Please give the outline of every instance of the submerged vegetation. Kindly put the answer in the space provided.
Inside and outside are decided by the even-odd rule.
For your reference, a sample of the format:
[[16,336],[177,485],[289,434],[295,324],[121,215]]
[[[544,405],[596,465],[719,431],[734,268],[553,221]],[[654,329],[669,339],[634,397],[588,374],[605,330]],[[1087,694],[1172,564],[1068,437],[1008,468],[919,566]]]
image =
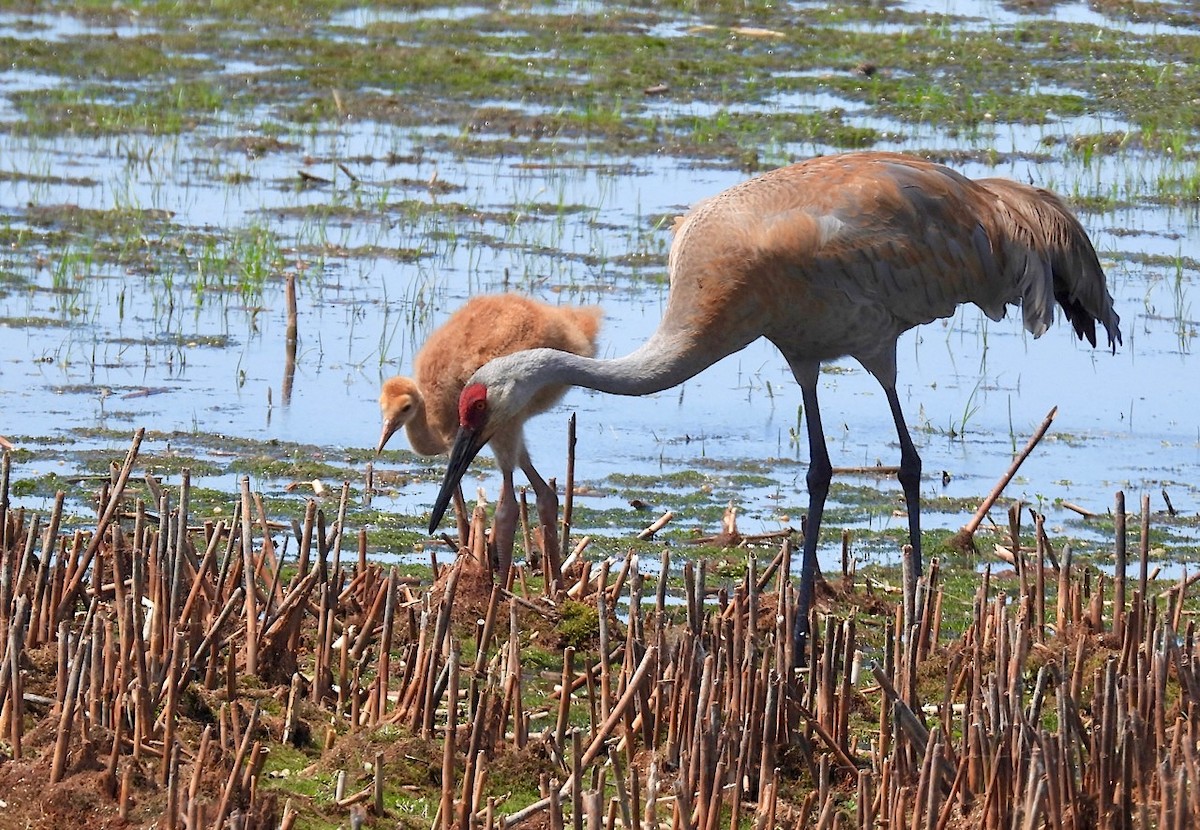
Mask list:
[[[239,445],[226,438],[288,416],[293,375],[277,371],[285,278],[296,277],[305,310],[296,365],[320,379],[318,395],[329,399],[332,386],[374,386],[382,373],[405,363],[450,295],[489,290],[551,291],[573,301],[661,295],[671,214],[646,216],[638,204],[619,226],[601,203],[642,165],[667,156],[676,165],[751,171],[811,154],[851,148],[904,149],[956,164],[998,165],[1021,158],[1118,240],[1126,237],[1123,215],[1164,206],[1193,215],[1200,202],[1200,34],[1186,8],[1154,3],[1100,3],[1059,15],[1069,4],[958,3],[942,14],[910,11],[903,3],[667,3],[647,7],[539,2],[459,7],[440,3],[249,3],[231,0],[196,13],[176,3],[0,3],[0,41],[8,58],[0,119],[0,183],[17,195],[0,214],[0,321],[29,340],[26,398],[57,397],[64,440],[87,445],[58,453],[28,426],[16,427],[33,455],[81,472],[130,426],[149,421],[167,443],[162,470],[184,445],[193,474],[219,486],[247,473],[282,502],[299,481],[352,482],[355,502],[378,496],[371,547],[389,548],[398,529],[384,514],[422,512],[389,498],[437,479],[437,467],[401,453],[385,456],[375,494],[362,482],[367,453],[249,436]],[[669,502],[679,516],[666,536],[711,533],[731,500],[765,531],[796,522],[804,510],[799,416],[767,461],[708,459],[713,440],[684,434],[655,440],[690,449],[690,459],[655,476],[605,473],[584,485],[606,498],[579,501],[580,518],[623,541],[643,519],[629,501]],[[1200,254],[1165,231],[1174,253],[1107,249],[1104,257],[1145,308],[1145,320],[1162,320],[1185,355],[1200,330],[1191,304]],[[848,481],[835,490],[832,519],[888,549],[897,529],[894,493]],[[975,437],[991,381],[980,374],[956,414],[919,424],[928,441]],[[952,518],[986,486],[989,473],[926,493],[931,515]],[[71,477],[60,470],[20,483],[21,491],[46,499]],[[496,164],[499,191],[453,171],[482,163]],[[776,398],[771,379],[746,379],[747,396]],[[400,536],[406,548],[419,540],[419,521]],[[1200,486],[1187,480],[1171,485],[1190,497]],[[68,486],[69,501],[84,506],[88,495]]]
[[[592,9],[583,4],[522,3],[457,10],[436,4],[306,4],[287,10],[285,26],[266,3],[219,3],[198,20],[176,4],[150,2],[133,10],[83,4],[40,4],[42,13],[23,17],[19,5],[6,14],[26,26],[1,37],[13,70],[42,80],[10,95],[22,116],[8,127],[44,135],[153,133],[161,136],[253,118],[263,135],[294,135],[298,125],[365,119],[394,125],[431,127],[428,148],[465,139],[510,149],[514,142],[527,142],[524,152],[562,152],[564,144],[616,142],[626,154],[663,148],[690,157],[737,158],[743,149],[803,142],[849,147],[872,145],[872,130],[841,124],[844,106],[858,104],[906,124],[969,130],[987,122],[1047,124],[1087,112],[1103,111],[1145,142],[1179,130],[1194,137],[1193,102],[1200,97],[1200,47],[1186,17],[1156,14],[1153,4],[1115,4],[1102,12],[1163,24],[1130,32],[1089,23],[1042,20],[992,22],[971,13],[1007,14],[999,4],[964,4],[964,16],[915,14],[885,5],[853,1],[831,8],[805,3],[679,13],[665,7]],[[806,112],[804,95],[837,95],[844,104]],[[670,114],[676,105],[693,111],[685,116]],[[799,110],[793,123],[781,113]],[[67,27],[63,13],[80,22]],[[113,37],[91,36],[108,28]]]
[[[868,2],[819,5],[734,4],[709,11],[608,7],[601,14],[583,4],[533,3],[457,10],[435,4],[371,5],[319,3],[288,8],[282,25],[275,4],[221,3],[197,20],[176,4],[149,2],[128,10],[103,4],[39,4],[36,15],[15,4],[3,14],[11,23],[0,37],[18,83],[8,94],[13,110],[2,124],[9,136],[37,143],[65,138],[116,139],[114,153],[166,180],[169,165],[189,148],[157,142],[207,133],[216,137],[208,157],[186,158],[193,179],[207,186],[335,189],[334,205],[308,204],[309,227],[301,230],[329,254],[373,253],[375,249],[342,248],[330,222],[411,222],[410,205],[430,215],[417,234],[450,246],[474,229],[491,248],[506,242],[518,212],[489,214],[443,201],[394,200],[392,191],[434,190],[432,183],[387,180],[393,152],[312,159],[326,166],[353,165],[352,178],[259,181],[254,162],[270,151],[293,155],[318,134],[356,123],[418,132],[420,154],[556,160],[572,153],[631,158],[662,153],[750,170],[831,149],[909,146],[936,158],[962,161],[962,151],[945,151],[927,138],[934,129],[952,135],[1040,125],[1043,140],[1060,141],[1056,126],[1086,114],[1120,125],[1112,141],[1085,142],[1084,166],[1098,154],[1166,153],[1166,168],[1116,194],[1059,186],[1086,208],[1145,202],[1197,204],[1195,101],[1200,100],[1200,47],[1183,14],[1167,14],[1153,4],[1115,4],[1104,12],[1163,23],[1162,30],[1123,31],[1087,23],[1052,21],[997,23],[964,15],[926,15]],[[120,220],[140,215],[137,202],[83,213],[24,247],[44,254],[81,239],[94,248],[93,269],[125,264],[138,229]],[[166,216],[153,236],[188,239],[203,230]],[[0,177],[23,177],[31,187],[62,181],[41,170],[3,169]],[[991,164],[1007,153],[1039,158],[1046,144],[1036,140],[1017,150],[980,152]],[[44,228],[45,217],[18,212],[9,221]],[[196,239],[200,251],[237,243],[233,240]],[[297,238],[288,247],[311,251],[310,239]]]

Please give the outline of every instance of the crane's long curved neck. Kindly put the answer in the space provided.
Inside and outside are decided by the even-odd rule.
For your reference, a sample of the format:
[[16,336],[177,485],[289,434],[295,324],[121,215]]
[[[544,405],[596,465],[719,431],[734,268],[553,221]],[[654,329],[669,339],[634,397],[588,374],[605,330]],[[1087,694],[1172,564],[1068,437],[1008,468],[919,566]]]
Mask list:
[[739,350],[751,342],[714,343],[690,333],[664,331],[660,329],[636,350],[620,358],[605,360],[589,358],[549,349],[540,349],[525,353],[530,356],[529,376],[541,386],[555,384],[584,387],[611,394],[634,396],[651,394],[680,384],[727,355]]

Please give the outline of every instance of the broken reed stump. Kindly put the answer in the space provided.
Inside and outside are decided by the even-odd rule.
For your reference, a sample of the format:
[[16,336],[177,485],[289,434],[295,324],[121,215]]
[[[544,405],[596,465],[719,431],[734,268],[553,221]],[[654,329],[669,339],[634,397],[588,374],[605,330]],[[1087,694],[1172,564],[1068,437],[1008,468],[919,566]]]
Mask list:
[[285,337],[285,365],[284,374],[281,384],[281,396],[284,406],[290,404],[295,374],[298,339],[298,309],[296,288],[297,276],[294,271],[290,271],[286,274],[285,291],[287,319]]
[[[477,616],[462,617],[476,563],[465,553],[424,590],[362,556],[342,567],[337,553],[346,511],[329,527],[322,507],[311,501],[282,549],[249,488],[242,486],[236,522],[188,525],[186,488],[159,493],[156,518],[140,502],[125,523],[115,509],[129,463],[108,483],[95,531],[61,533],[61,500],[49,520],[6,507],[0,565],[0,728],[12,764],[46,763],[45,797],[97,769],[111,815],[166,827],[291,828],[308,812],[355,826],[395,826],[394,793],[418,791],[437,827],[656,827],[986,828],[1192,827],[1200,822],[1200,657],[1194,624],[1183,610],[1188,577],[1164,591],[1148,573],[1149,509],[1143,499],[1138,580],[1113,609],[1103,573],[1054,548],[1039,520],[1037,547],[1011,546],[1018,578],[1007,593],[985,572],[964,622],[956,628],[943,620],[944,592],[936,559],[919,585],[914,612],[864,603],[867,579],[844,580],[844,605],[815,620],[807,671],[785,673],[794,597],[788,575],[792,551],[787,538],[767,568],[752,549],[741,577],[715,581],[703,561],[661,562],[688,575],[685,620],[669,614],[662,581],[649,587],[635,555],[566,576],[575,600],[600,610],[596,639],[565,649],[549,701],[532,694],[540,678],[526,652],[540,621],[556,619],[555,599],[488,588]],[[293,791],[283,807],[262,778],[270,749],[282,740],[343,783],[324,807]],[[542,797],[518,809],[505,807],[514,761],[542,783]],[[413,751],[439,776],[404,779]],[[211,721],[195,721],[197,701],[211,701]],[[286,546],[295,544],[294,567],[280,568]],[[491,779],[499,764],[511,770],[499,789]],[[52,654],[56,678],[35,674]]]

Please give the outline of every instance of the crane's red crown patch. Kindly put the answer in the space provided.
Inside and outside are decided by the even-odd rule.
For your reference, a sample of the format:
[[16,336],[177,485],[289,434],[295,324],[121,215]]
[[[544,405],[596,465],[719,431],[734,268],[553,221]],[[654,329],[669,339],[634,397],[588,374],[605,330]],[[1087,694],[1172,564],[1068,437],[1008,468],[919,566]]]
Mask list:
[[477,429],[481,427],[485,418],[487,407],[487,390],[484,385],[476,383],[464,387],[459,399],[459,412],[460,428]]

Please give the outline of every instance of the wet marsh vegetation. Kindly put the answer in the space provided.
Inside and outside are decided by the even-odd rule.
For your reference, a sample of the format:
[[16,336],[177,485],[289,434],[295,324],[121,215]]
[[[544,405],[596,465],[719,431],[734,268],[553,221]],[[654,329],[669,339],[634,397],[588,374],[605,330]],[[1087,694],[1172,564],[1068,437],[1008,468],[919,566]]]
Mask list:
[[[1200,542],[1200,384],[1194,383],[1200,270],[1200,15],[1184,2],[947,0],[822,3],[346,3],[37,3],[0,1],[0,440],[13,444],[4,523],[3,775],[10,814],[50,828],[63,817],[120,827],[122,803],[136,824],[244,816],[245,827],[428,826],[439,811],[478,826],[545,798],[542,826],[599,813],[608,823],[686,826],[897,826],[921,804],[938,826],[1063,825],[1186,826],[1194,804],[1195,698],[1191,581]],[[882,396],[858,365],[840,361],[822,375],[836,477],[820,553],[831,582],[814,673],[785,707],[773,618],[790,601],[775,581],[750,589],[782,543],[725,548],[718,538],[730,504],[749,538],[801,527],[806,461],[796,387],[773,349],[755,346],[673,391],[637,401],[573,392],[564,403],[581,418],[572,531],[592,574],[637,552],[642,586],[633,575],[604,596],[615,615],[602,660],[595,589],[549,603],[534,572],[498,605],[496,630],[477,661],[487,590],[438,631],[452,548],[422,532],[443,466],[399,448],[374,459],[379,381],[406,370],[425,337],[471,294],[505,290],[606,307],[601,356],[618,356],[643,339],[661,315],[672,216],[747,175],[811,155],[859,149],[900,150],[946,162],[972,176],[1009,176],[1062,192],[1097,242],[1128,340],[1116,358],[1076,348],[1059,325],[1034,345],[1011,319],[996,324],[969,309],[901,341],[902,397],[925,462],[925,546],[940,559],[921,640],[902,636],[893,616],[905,523],[898,485],[868,469],[898,456]],[[248,670],[245,600],[230,569],[249,562],[266,628],[295,591],[293,673]],[[949,542],[1052,404],[1061,415],[963,555]],[[1117,517],[1113,492],[1150,493],[1145,546],[1157,574],[1113,606],[1117,538],[1139,549],[1141,510]],[[147,428],[109,533],[92,535],[133,430]],[[147,596],[153,665],[129,663],[127,602],[137,589]],[[531,449],[562,481],[563,416],[551,412],[531,428]],[[1004,508],[1018,498],[1045,520],[1043,541],[1025,510],[1016,565],[994,551],[1012,547]],[[1072,550],[1075,570],[1038,588],[1039,545]],[[628,686],[636,687],[611,749],[581,761]],[[188,531],[157,547],[149,519],[164,495]],[[300,568],[297,551],[337,545],[346,570]],[[169,572],[202,587],[186,613],[163,594]],[[299,290],[299,346],[288,361],[286,284]],[[579,689],[562,717],[553,690],[571,659]],[[703,713],[673,690],[696,687],[718,706]],[[484,458],[472,484],[494,495],[497,475]],[[51,681],[63,665],[80,665],[74,690]],[[655,592],[663,547],[672,553],[665,594]],[[675,517],[648,540],[636,535],[667,510]],[[123,691],[133,677],[155,691],[149,702]],[[499,713],[471,742],[480,705]],[[488,768],[476,794],[463,784],[476,763]],[[51,598],[80,567],[71,603]],[[578,763],[585,785],[554,793]],[[768,700],[778,703],[772,736],[761,731]],[[385,604],[400,628],[383,649]],[[452,674],[463,694],[459,708],[446,710]],[[244,476],[251,492],[251,527],[242,523]],[[193,582],[214,539],[222,554]],[[851,586],[838,575],[844,530]],[[62,761],[58,784],[30,789]],[[848,681],[855,649],[869,661]],[[170,735],[167,687],[178,691]],[[874,659],[897,693],[869,674]],[[101,538],[90,566],[77,558]]]

